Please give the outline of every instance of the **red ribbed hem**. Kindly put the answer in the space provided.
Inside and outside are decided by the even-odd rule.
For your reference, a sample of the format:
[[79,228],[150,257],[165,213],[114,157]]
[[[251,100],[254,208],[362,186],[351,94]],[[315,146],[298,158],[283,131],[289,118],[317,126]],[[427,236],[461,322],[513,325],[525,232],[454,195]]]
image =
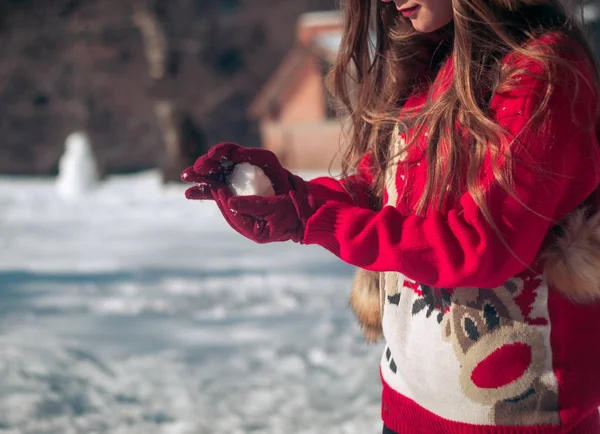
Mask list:
[[327,206],[323,206],[316,211],[306,222],[303,240],[302,244],[316,244],[323,247],[339,257],[340,255],[340,246],[338,241],[335,236],[335,232],[336,218],[341,209],[344,208],[344,204],[338,204],[328,203]]
[[422,407],[412,400],[391,389],[383,380],[382,411],[382,420],[385,425],[398,434],[568,434],[600,434],[600,414],[596,410],[579,424],[567,432],[560,427],[548,426],[497,426],[475,425],[451,421],[438,416]]

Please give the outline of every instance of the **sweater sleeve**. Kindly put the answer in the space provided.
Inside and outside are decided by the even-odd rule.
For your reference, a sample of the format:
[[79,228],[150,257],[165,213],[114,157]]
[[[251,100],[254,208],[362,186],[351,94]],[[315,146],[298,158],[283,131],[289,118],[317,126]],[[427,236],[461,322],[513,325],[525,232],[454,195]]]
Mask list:
[[371,156],[367,154],[361,160],[355,173],[347,178],[339,180],[332,177],[322,177],[316,178],[307,182],[307,186],[311,195],[319,199],[321,204],[328,201],[336,201],[353,205],[356,205],[361,208],[374,209],[374,198],[371,192],[371,188],[373,181]]
[[[599,182],[598,165],[600,158],[595,128],[590,128],[590,115],[594,113],[596,96],[583,82],[574,87],[573,80],[559,80],[550,96],[548,110],[541,125],[528,124],[545,92],[546,84],[534,70],[519,77],[519,84],[515,89],[496,94],[492,99],[491,108],[498,124],[517,140],[511,145],[513,183],[514,189],[511,195],[498,185],[488,164],[484,164],[480,178],[484,188],[484,200],[493,220],[503,237],[504,242],[486,221],[482,211],[468,192],[460,197],[450,209],[444,212],[429,211],[426,215],[403,215],[395,207],[387,206],[379,211],[364,209],[340,201],[326,201],[307,222],[303,243],[322,246],[350,264],[374,271],[397,271],[416,281],[437,287],[497,287],[533,263],[550,228],[573,210],[591,194]],[[587,63],[581,61],[580,70],[593,83]]]

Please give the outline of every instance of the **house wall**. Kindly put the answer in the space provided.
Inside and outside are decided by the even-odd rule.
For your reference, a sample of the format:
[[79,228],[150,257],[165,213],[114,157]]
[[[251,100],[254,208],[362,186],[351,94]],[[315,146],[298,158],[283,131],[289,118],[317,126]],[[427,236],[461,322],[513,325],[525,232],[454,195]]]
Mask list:
[[319,60],[315,57],[307,61],[296,82],[289,84],[290,90],[287,95],[283,95],[279,114],[276,119],[265,116],[260,123],[262,146],[273,151],[287,168],[295,170],[328,170],[333,161],[332,169],[338,169],[341,163],[340,152],[340,143],[341,129],[339,121],[326,119],[325,92],[322,75],[319,65]]
[[[275,110],[265,112],[260,120],[260,129],[262,146],[273,151],[285,166],[293,170],[338,170],[341,166],[341,157],[345,148],[341,140],[341,127],[338,120],[328,118],[328,112],[322,65],[323,60],[315,49],[312,55],[305,59],[301,70],[288,75],[283,82],[280,70],[271,83],[268,95],[275,94],[268,102]],[[341,32],[341,24],[338,12],[323,12],[315,14],[306,14],[299,18],[297,30],[297,44],[311,51],[317,36],[327,33]]]
[[316,59],[312,58],[307,61],[303,69],[302,73],[298,74],[298,80],[289,86],[291,90],[287,95],[283,95],[280,109],[279,122],[285,124],[318,122],[324,120],[325,116],[325,102],[324,91],[321,72],[318,67]]
[[320,122],[289,124],[282,124],[266,121],[261,124],[261,131],[264,147],[273,151],[278,157],[284,166],[292,170],[326,170],[330,168],[334,171],[341,167],[341,157],[345,148],[345,144],[342,140],[340,121],[334,120],[329,120]]

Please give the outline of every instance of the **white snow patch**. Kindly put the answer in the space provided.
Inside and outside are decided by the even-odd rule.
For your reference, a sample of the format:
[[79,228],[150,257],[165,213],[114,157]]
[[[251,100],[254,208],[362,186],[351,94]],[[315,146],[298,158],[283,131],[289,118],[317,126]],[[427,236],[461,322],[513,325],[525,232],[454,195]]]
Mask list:
[[275,192],[271,181],[260,167],[247,163],[241,163],[236,165],[228,179],[229,185],[233,193],[238,196],[256,195],[259,196],[274,196]]
[[380,387],[378,365],[382,348],[364,344],[347,302],[353,270],[322,249],[286,243],[257,246],[228,227],[214,203],[187,202],[183,196],[185,186],[162,186],[158,172],[110,178],[94,194],[94,201],[57,202],[53,180],[0,178],[0,343],[0,432],[9,434],[60,433],[153,434],[229,434],[236,433],[361,434],[382,431],[379,413]]

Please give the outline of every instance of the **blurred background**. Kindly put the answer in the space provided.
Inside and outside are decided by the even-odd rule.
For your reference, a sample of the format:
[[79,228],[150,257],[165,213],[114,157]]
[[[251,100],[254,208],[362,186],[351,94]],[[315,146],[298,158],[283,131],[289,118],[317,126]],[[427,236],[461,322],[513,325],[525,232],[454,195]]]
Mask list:
[[[334,2],[315,0],[0,0],[0,433],[190,433],[213,434],[256,433],[380,433],[378,362],[382,346],[365,344],[347,304],[353,270],[322,249],[287,244],[255,245],[228,228],[213,203],[186,202],[178,173],[216,142],[229,141],[272,149],[286,166],[309,178],[339,168],[340,128],[326,97],[324,78],[333,61],[340,42],[340,23]],[[600,38],[600,7],[589,2],[584,13],[592,39]]]
[[378,362],[382,348],[365,344],[347,304],[353,270],[322,249],[288,244],[255,245],[230,229],[212,203],[186,202],[178,174],[212,145],[223,140],[273,149],[287,166],[310,178],[339,165],[340,127],[327,103],[324,80],[340,42],[340,21],[333,2],[315,0],[0,0],[0,433],[207,433],[363,433],[380,431]]
[[[180,169],[219,141],[234,141],[247,146],[259,146],[265,141],[273,147],[295,140],[295,128],[273,128],[265,123],[317,123],[334,114],[326,108],[324,87],[320,81],[333,60],[339,40],[340,25],[333,1],[217,0],[0,0],[0,138],[0,174],[55,175],[67,135],[74,131],[84,131],[89,135],[101,173],[123,173],[158,167],[163,168],[165,180],[178,180]],[[300,166],[327,166],[327,162],[302,162]],[[325,134],[336,134],[331,125]]]

